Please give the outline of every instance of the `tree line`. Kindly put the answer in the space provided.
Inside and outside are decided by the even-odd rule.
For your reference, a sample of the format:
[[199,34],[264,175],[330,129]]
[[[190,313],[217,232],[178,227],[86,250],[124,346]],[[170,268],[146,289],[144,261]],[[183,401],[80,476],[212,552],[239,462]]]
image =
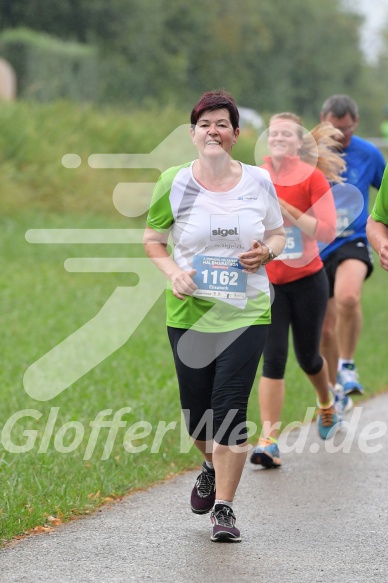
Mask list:
[[21,27],[48,34],[59,39],[97,47],[99,63],[100,88],[95,97],[97,101],[129,107],[133,104],[178,104],[188,108],[204,90],[223,87],[229,90],[240,104],[264,112],[292,110],[309,119],[316,119],[323,100],[332,93],[349,93],[360,103],[365,125],[378,127],[387,97],[388,59],[388,45],[387,41],[377,64],[367,63],[359,45],[362,17],[344,9],[341,0],[238,0],[109,0],[69,0],[62,2],[47,0],[0,0],[0,32]]

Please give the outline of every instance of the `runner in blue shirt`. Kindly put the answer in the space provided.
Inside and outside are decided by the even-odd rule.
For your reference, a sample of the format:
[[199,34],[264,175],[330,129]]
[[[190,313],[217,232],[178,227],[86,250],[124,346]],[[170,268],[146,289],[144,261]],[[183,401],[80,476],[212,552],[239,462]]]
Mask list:
[[361,297],[363,281],[371,275],[373,269],[371,252],[366,235],[366,225],[368,214],[369,190],[370,186],[379,190],[385,167],[385,161],[380,151],[372,144],[363,139],[353,135],[359,121],[358,105],[348,95],[333,95],[322,104],[321,121],[328,121],[343,134],[341,140],[346,167],[344,184],[333,186],[333,191],[337,212],[337,236],[331,244],[321,247],[321,255],[329,279],[330,291],[330,298],[322,331],[321,350],[328,362],[331,383],[338,382],[344,389],[344,408],[351,408],[351,403],[348,394],[363,394],[363,388],[359,381],[354,359],[362,324]]

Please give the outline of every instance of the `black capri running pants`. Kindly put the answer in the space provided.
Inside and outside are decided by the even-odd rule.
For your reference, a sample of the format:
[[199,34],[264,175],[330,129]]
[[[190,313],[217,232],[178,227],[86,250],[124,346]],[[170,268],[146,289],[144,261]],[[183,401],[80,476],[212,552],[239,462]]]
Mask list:
[[207,333],[190,330],[168,327],[168,334],[173,353],[180,392],[180,399],[189,435],[194,439],[205,441],[213,440],[224,445],[233,445],[245,443],[247,436],[246,418],[249,397],[265,342],[269,325],[254,325],[249,327],[222,333]]
[[329,289],[326,271],[322,268],[318,273],[286,284],[273,285],[275,296],[272,305],[272,322],[270,326],[264,352],[263,376],[272,379],[283,379],[288,355],[289,330],[291,326],[295,354],[299,365],[306,374],[311,375],[319,373],[323,365],[323,360],[320,354],[320,342],[322,326],[327,306]]

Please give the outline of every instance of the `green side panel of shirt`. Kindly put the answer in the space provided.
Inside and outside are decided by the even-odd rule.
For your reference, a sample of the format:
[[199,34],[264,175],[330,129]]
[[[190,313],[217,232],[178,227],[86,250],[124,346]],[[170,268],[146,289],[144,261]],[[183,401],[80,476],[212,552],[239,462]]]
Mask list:
[[260,292],[257,298],[248,300],[245,308],[241,309],[222,301],[211,301],[189,296],[184,300],[180,300],[175,297],[170,289],[166,289],[167,325],[172,327],[188,329],[211,333],[228,331],[253,325],[270,324],[271,320],[270,299],[265,293]]

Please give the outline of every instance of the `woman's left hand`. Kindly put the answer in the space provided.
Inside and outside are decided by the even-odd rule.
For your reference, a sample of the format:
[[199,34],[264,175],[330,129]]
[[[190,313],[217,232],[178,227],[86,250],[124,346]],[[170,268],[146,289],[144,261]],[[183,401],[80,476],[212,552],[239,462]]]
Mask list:
[[258,270],[262,263],[268,259],[269,254],[268,248],[264,245],[255,240],[252,245],[251,249],[248,251],[239,255],[239,260],[244,269],[242,270],[247,273],[254,273]]

